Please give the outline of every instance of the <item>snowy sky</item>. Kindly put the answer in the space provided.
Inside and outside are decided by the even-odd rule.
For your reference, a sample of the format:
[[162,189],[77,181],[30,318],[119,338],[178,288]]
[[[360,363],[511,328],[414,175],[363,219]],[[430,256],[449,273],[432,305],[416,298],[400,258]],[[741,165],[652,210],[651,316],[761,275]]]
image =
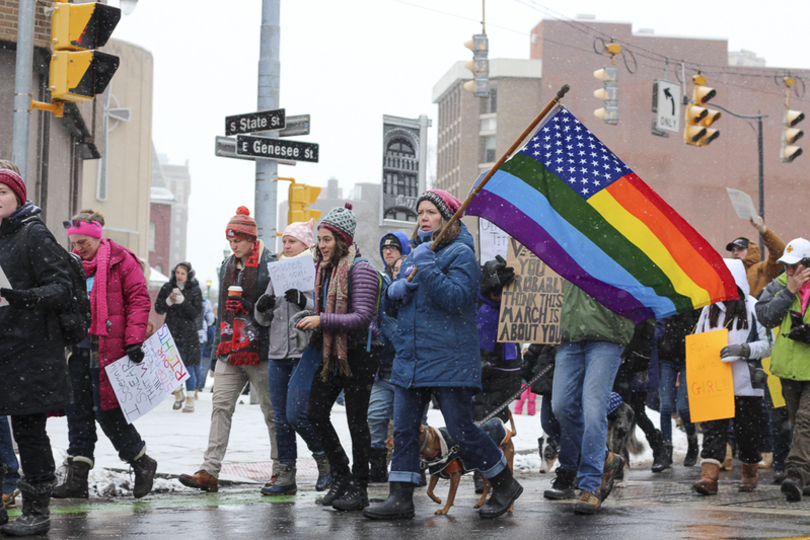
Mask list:
[[[280,105],[290,115],[311,113],[311,135],[297,139],[320,143],[320,163],[278,167],[280,176],[294,176],[298,182],[323,186],[331,176],[339,179],[346,195],[354,182],[380,182],[383,113],[413,118],[425,113],[435,122],[428,141],[434,147],[437,107],[432,102],[432,88],[456,61],[472,58],[462,44],[481,30],[481,2],[477,0],[281,0],[281,78]],[[155,70],[153,136],[158,153],[166,154],[172,164],[190,163],[192,188],[187,258],[195,265],[201,282],[213,278],[225,244],[224,226],[240,204],[253,208],[254,163],[214,156],[214,136],[224,135],[224,116],[256,111],[261,0],[140,0],[136,10],[120,22],[113,36],[141,46],[153,53]],[[490,0],[486,2],[486,28],[490,43],[490,58],[529,58],[529,31],[541,20],[593,14],[601,21],[631,22],[634,30],[651,27],[657,35],[728,38],[730,51],[747,49],[766,59],[769,67],[810,68],[810,63],[799,31],[810,19],[810,3],[803,0],[777,0],[764,4],[726,0],[702,4],[700,14],[687,4],[637,1]],[[287,183],[280,183],[279,200],[286,199]]]

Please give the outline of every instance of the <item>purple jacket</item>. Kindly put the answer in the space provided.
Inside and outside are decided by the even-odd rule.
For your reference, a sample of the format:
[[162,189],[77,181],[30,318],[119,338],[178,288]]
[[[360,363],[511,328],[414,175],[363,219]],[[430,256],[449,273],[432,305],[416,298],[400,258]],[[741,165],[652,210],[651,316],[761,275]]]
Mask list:
[[[350,290],[348,306],[348,312],[344,314],[338,314],[321,312],[323,300],[321,291],[316,291],[316,304],[319,312],[321,328],[326,331],[348,334],[354,340],[366,340],[368,329],[373,317],[376,313],[376,306],[379,283],[379,275],[370,262],[363,260],[355,263],[350,272]],[[357,257],[361,256],[358,248]]]

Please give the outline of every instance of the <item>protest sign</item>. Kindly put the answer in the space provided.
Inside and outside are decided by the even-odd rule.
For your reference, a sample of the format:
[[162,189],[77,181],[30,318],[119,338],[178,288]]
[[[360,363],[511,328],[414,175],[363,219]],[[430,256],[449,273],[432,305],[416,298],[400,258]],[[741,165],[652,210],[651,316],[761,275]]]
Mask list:
[[697,422],[731,418],[735,416],[734,388],[731,365],[721,361],[720,350],[728,344],[728,329],[686,335],[686,379],[688,383],[688,397],[691,422]]
[[482,265],[487,261],[495,259],[496,255],[500,255],[505,259],[507,256],[507,246],[509,238],[508,234],[496,225],[483,218],[479,218],[479,244],[480,262]]
[[[0,268],[0,288],[6,288],[10,289],[12,288],[1,266]],[[0,298],[0,307],[9,305],[8,301],[4,298]]]
[[560,313],[562,305],[564,280],[533,253],[513,238],[509,238],[507,260],[507,265],[515,268],[515,279],[504,288],[500,311],[498,331],[498,342],[519,342],[545,344],[560,344]]
[[289,259],[279,260],[268,264],[268,270],[275,294],[278,295],[283,295],[287,290],[294,289],[304,292],[312,291],[314,288],[315,276],[315,267],[313,258],[309,256],[302,256]]
[[181,385],[189,376],[175,343],[167,326],[163,325],[157,332],[144,342],[143,349],[145,355],[143,361],[137,364],[133,362],[126,356],[104,367],[126,420],[130,424],[151,410]]
[[734,209],[739,217],[745,219],[754,218],[756,221],[757,214],[751,197],[746,192],[731,188],[726,188]]

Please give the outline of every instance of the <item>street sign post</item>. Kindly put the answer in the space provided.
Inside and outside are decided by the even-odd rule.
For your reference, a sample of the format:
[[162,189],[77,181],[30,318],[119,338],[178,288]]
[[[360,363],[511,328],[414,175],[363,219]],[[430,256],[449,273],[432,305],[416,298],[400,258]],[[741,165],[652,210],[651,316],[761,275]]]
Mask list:
[[236,154],[240,156],[251,156],[257,158],[311,162],[317,163],[319,146],[315,143],[288,140],[284,140],[244,135],[237,135]]
[[286,125],[285,109],[278,109],[274,110],[270,110],[225,117],[225,132],[226,136],[251,133],[256,133],[268,131],[276,131],[284,129]]
[[285,128],[279,131],[279,136],[281,137],[309,135],[310,131],[310,115],[308,114],[301,115],[287,116],[286,119],[286,124]]
[[[255,157],[243,155],[238,155],[236,152],[236,138],[220,136],[216,136],[215,145],[215,155],[219,157],[236,158],[246,160],[255,161]],[[294,166],[298,163],[294,161],[278,159],[278,163],[283,165]]]
[[679,83],[675,83],[664,80],[656,79],[653,85],[653,95],[652,112],[656,114],[655,126],[658,130],[676,133],[680,133],[680,126],[681,88]]

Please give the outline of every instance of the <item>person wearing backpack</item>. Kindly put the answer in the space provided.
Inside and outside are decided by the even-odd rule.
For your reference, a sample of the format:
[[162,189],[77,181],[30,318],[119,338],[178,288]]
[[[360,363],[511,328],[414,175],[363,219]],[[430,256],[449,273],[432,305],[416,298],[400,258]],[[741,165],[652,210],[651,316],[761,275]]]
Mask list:
[[[381,289],[380,275],[370,263],[362,257],[354,239],[357,221],[349,202],[343,207],[332,209],[320,223],[318,229],[318,243],[315,250],[316,270],[314,315],[301,318],[296,328],[313,332],[309,347],[305,350],[298,368],[303,373],[312,373],[308,419],[328,457],[332,475],[331,489],[319,503],[340,510],[361,510],[368,505],[367,487],[369,475],[369,453],[371,441],[367,417],[371,389],[379,364],[379,347],[374,344],[380,336],[372,323],[375,316]],[[345,393],[346,413],[352,440],[353,464],[350,471],[349,461],[330,419],[330,411],[342,389]]]
[[92,322],[88,337],[73,347],[68,365],[74,401],[66,408],[69,441],[65,482],[54,489],[53,498],[85,498],[89,496],[88,475],[94,464],[97,421],[118,452],[120,459],[130,464],[135,473],[134,498],[142,498],[151,491],[158,462],[146,454],[146,444],[133,424],[126,421],[104,367],[126,356],[133,362],[140,363],[145,356],[141,348],[145,337],[151,303],[140,261],[135,254],[111,240],[103,237],[104,216],[90,209],[82,210],[64,224],[74,252],[82,259],[91,304]]
[[[6,511],[0,508],[0,530],[5,534],[22,536],[46,533],[50,528],[49,501],[56,477],[52,448],[46,430],[47,412],[67,407],[70,400],[70,387],[65,382],[68,376],[65,355],[64,343],[55,313],[69,304],[71,296],[70,280],[63,256],[64,252],[38,215],[42,211],[28,200],[26,187],[21,176],[12,169],[0,168],[0,282],[8,281],[0,290],[0,415],[10,415],[25,477],[16,484],[22,495],[22,515],[9,524]],[[27,228],[27,244],[22,244],[23,232]],[[30,264],[24,264],[25,253]]]

